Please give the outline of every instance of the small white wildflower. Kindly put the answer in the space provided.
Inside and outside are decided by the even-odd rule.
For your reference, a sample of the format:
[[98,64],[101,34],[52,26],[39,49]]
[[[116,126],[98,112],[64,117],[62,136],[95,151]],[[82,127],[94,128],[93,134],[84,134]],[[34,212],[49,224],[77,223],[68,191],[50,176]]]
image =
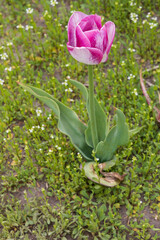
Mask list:
[[148,23],[147,22],[146,18],[145,20],[142,21],[142,24]]
[[62,44],[58,45],[61,47],[64,47],[64,45]]
[[65,92],[72,92],[74,91],[70,88],[66,89],[65,88]]
[[29,129],[29,132],[32,133],[33,132],[33,128]]
[[7,67],[3,70],[8,71],[12,71],[12,67]]
[[96,158],[96,161],[99,161],[99,158]]
[[121,66],[125,66],[125,61],[122,61],[121,64]]
[[50,138],[53,139],[54,137],[53,133],[52,135],[51,133]]
[[63,85],[67,86],[68,84],[68,80],[64,80],[66,81],[62,82],[62,86]]
[[57,3],[58,5],[58,1],[54,0],[50,0],[50,5],[54,7]]
[[30,30],[28,29],[33,29],[33,26],[26,25],[25,28],[26,31]]
[[24,26],[20,24],[15,27],[18,29],[23,29],[24,27]]
[[50,113],[49,116],[48,115],[47,120],[50,120],[52,115]]
[[130,2],[130,6],[135,6],[137,4],[132,0]]
[[151,17],[151,13],[149,11],[148,14],[146,16],[147,18]]
[[12,42],[9,42],[5,45],[10,46],[14,45],[13,44]]
[[136,88],[135,88],[132,93],[134,93],[137,97],[138,93]]
[[54,146],[59,150],[62,150],[60,149],[62,148],[57,145]]
[[128,48],[129,51],[131,52],[135,52],[136,50],[132,48]]
[[68,90],[69,92],[73,92],[73,91],[70,87]]
[[114,44],[112,44],[113,49],[114,48],[116,48],[118,47]]
[[27,14],[29,14],[33,13],[33,9],[31,8],[27,8],[26,11]]
[[9,129],[7,129],[6,132],[7,133],[11,132],[11,130]]
[[82,155],[78,152],[77,155],[78,158],[82,159]]
[[44,128],[44,124],[42,124],[41,129],[42,130],[46,129]]
[[0,53],[1,60],[6,60],[8,57],[7,53],[2,53],[1,55]]
[[131,74],[130,74],[127,79],[129,80],[135,78],[135,75]]
[[69,74],[66,78],[69,79],[70,79],[70,78]]
[[36,109],[37,116],[40,116],[42,112],[42,110],[40,109]]
[[76,11],[74,10],[70,11],[70,13],[72,14]]
[[140,200],[140,204],[142,204],[144,202]]
[[139,10],[143,9],[142,8],[142,6],[139,6]]
[[67,32],[68,30],[68,25],[65,26],[66,30]]
[[65,66],[67,67],[71,64],[67,64]]
[[4,81],[5,80],[0,79],[0,85],[3,85]]
[[153,17],[151,18],[153,21],[157,21],[157,17]]
[[4,141],[6,141],[6,138],[3,138]]
[[52,151],[53,153],[53,149],[49,149],[50,154]]
[[158,23],[152,23],[154,22],[150,23],[149,22],[150,29],[151,29],[158,26]]
[[40,147],[39,151],[41,152],[42,150]]
[[130,13],[130,18],[135,24],[138,20],[138,15],[135,13]]
[[4,46],[0,46],[0,50],[4,49],[5,47]]
[[43,15],[45,17],[47,14],[48,16],[48,11],[46,10]]

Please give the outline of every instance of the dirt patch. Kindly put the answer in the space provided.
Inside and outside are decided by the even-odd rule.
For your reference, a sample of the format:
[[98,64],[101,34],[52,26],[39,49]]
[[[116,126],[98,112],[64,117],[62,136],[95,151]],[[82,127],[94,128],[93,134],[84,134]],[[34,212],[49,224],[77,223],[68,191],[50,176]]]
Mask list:
[[[30,200],[35,198],[40,200],[44,198],[43,189],[47,190],[48,188],[48,184],[44,182],[38,182],[37,181],[36,186],[24,187],[20,187],[17,192],[11,192],[12,196],[14,196],[15,200],[20,200],[21,202],[22,208],[27,202],[26,198],[30,199]],[[58,199],[54,196],[50,197],[47,197],[48,199],[49,204],[53,207],[57,206],[59,203]],[[11,193],[7,194],[10,195],[10,194]]]

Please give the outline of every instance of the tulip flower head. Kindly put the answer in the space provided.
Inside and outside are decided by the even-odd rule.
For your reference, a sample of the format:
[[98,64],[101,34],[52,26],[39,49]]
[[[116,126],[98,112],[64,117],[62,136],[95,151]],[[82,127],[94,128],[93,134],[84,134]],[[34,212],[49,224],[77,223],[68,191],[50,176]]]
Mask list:
[[113,42],[115,34],[115,25],[113,22],[109,21],[104,24],[104,26],[101,25],[101,17],[95,14],[96,15],[87,15],[81,12],[74,12],[70,18],[68,24],[68,41],[67,46],[68,50],[72,56],[74,58],[78,61],[89,65],[95,65],[107,61],[109,52],[110,52],[111,46]]

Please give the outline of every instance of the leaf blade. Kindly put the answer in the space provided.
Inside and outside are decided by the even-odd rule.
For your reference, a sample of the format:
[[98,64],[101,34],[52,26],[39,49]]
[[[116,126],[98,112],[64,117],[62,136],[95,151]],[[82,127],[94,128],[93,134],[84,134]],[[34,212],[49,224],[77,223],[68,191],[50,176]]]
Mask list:
[[92,153],[92,148],[87,145],[85,141],[85,135],[84,133],[86,129],[86,127],[79,119],[76,113],[72,110],[46,92],[38,88],[36,88],[32,86],[27,86],[23,84],[20,84],[21,86],[40,100],[52,109],[58,118],[58,127],[61,132],[65,134],[70,138],[72,143],[77,149],[86,159],[90,161],[93,160]]
[[127,144],[129,140],[129,133],[128,126],[125,122],[125,117],[123,113],[118,109],[116,110],[117,118],[117,123],[109,132],[105,140],[98,143],[96,150],[96,155],[102,163],[110,160],[113,158],[113,155],[119,145],[120,146]]
[[[98,142],[103,141],[105,139],[106,135],[107,123],[107,119],[105,113],[100,104],[94,96],[95,106],[96,124],[97,128],[98,138]],[[70,80],[71,83],[81,91],[83,96],[85,100],[86,101],[88,114],[89,114],[88,94],[88,91],[86,87],[81,83],[75,80]],[[91,131],[90,120],[88,123],[88,127],[85,132],[86,140],[87,144],[92,147],[93,147],[93,144]]]

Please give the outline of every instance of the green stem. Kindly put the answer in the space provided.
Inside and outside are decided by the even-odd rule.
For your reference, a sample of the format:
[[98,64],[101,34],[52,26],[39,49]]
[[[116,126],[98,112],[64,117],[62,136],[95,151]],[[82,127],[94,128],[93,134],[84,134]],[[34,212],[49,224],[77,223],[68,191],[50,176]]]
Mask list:
[[94,89],[93,72],[93,67],[92,65],[88,65],[88,70],[89,86],[89,114],[91,126],[91,130],[92,138],[94,149],[94,151],[98,143],[98,138],[96,122],[95,108],[94,93]]

